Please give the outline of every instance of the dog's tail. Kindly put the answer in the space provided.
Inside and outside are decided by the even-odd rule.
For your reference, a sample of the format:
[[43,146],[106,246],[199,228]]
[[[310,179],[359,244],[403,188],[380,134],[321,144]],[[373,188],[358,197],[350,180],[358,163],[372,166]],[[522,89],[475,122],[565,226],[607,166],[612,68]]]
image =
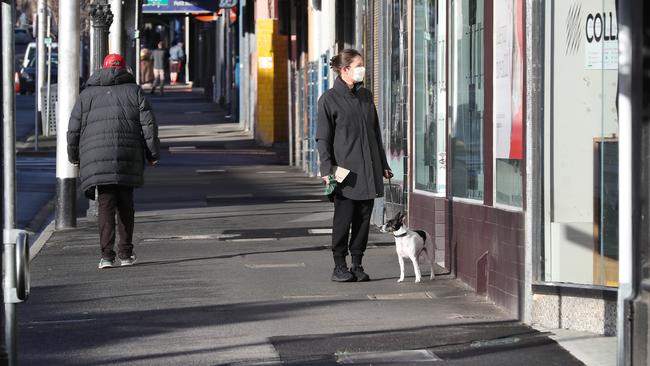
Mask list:
[[418,252],[416,258],[419,258],[422,253],[426,251],[427,255],[429,254],[426,245],[427,238],[427,234],[425,231],[421,230],[415,230],[414,232],[416,233],[422,238],[423,242],[422,248],[419,253]]

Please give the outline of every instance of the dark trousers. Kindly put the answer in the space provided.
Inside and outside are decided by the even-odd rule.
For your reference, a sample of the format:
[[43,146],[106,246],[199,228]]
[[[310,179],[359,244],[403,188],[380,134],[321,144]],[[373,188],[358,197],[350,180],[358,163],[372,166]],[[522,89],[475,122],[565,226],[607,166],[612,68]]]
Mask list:
[[115,259],[116,254],[113,249],[115,242],[115,215],[117,209],[118,219],[118,227],[119,235],[118,254],[120,258],[129,258],[133,253],[133,246],[132,242],[134,225],[133,187],[117,185],[103,185],[98,187],[98,222],[102,257],[109,260]]
[[352,264],[361,265],[361,259],[367,247],[371,216],[374,205],[374,200],[353,200],[345,198],[339,194],[335,194],[334,199],[335,210],[334,211],[332,241],[332,247],[335,264],[344,264],[348,251],[348,240],[349,242],[349,251],[352,256]]

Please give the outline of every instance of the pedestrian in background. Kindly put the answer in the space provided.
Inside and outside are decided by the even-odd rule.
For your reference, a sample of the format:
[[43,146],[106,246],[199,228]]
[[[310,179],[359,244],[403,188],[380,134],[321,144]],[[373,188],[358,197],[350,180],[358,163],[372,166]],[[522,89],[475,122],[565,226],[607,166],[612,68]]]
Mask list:
[[159,156],[158,128],[154,115],[142,89],[135,82],[135,77],[127,70],[123,56],[111,54],[105,57],[102,69],[97,70],[89,79],[84,90],[80,94],[71,114],[67,136],[69,161],[80,167],[81,189],[89,199],[95,199],[95,192],[98,192],[98,220],[101,254],[101,258],[98,267],[102,269],[114,266],[116,262],[115,243],[115,214],[117,208],[119,236],[118,255],[122,266],[135,264],[136,258],[132,243],[134,223],[133,189],[144,184],[143,172],[145,158],[152,165],[158,164]]
[[164,44],[161,40],[156,47],[158,48],[152,51],[153,65],[153,71],[154,77],[151,92],[153,95],[159,82],[160,85],[160,94],[164,95],[165,69],[165,65],[167,57],[167,51],[164,47]]
[[[338,75],[332,88],[324,93],[318,101],[318,117],[316,137],[320,160],[320,171],[325,184],[329,185],[329,177],[334,174],[337,166],[350,171],[343,181],[337,184],[332,195],[335,208],[333,222],[332,247],[335,266],[331,279],[338,282],[367,281],[371,279],[362,266],[362,259],[367,246],[371,216],[374,205],[374,199],[383,196],[383,178],[392,178],[392,173],[386,159],[376,109],[371,92],[362,86],[365,73],[364,62],[360,53],[353,49],[346,49],[330,60],[330,66]],[[352,266],[348,271],[347,260],[348,250],[352,257]]]
[[152,52],[147,48],[142,48],[140,51],[140,80],[141,84],[149,84],[153,82],[154,76],[153,71],[153,67]]
[[170,62],[170,84],[173,85],[177,84],[178,75],[181,70],[185,58],[185,54],[183,48],[183,42],[178,42],[175,46],[171,47],[169,52],[170,56],[169,58]]

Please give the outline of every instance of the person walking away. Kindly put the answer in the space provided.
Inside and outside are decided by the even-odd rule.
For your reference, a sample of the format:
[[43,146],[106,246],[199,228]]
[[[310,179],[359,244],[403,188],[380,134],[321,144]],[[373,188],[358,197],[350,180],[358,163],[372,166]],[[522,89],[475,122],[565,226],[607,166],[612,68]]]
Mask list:
[[71,114],[67,136],[68,160],[80,168],[81,189],[89,199],[95,199],[96,189],[98,194],[98,224],[100,240],[101,257],[98,267],[101,269],[116,266],[115,241],[115,214],[117,208],[118,218],[119,242],[117,255],[122,266],[135,264],[136,258],[132,243],[134,222],[133,189],[144,184],[143,172],[145,158],[152,165],[156,165],[160,157],[159,148],[158,127],[150,105],[145,96],[143,91],[135,82],[135,78],[125,66],[124,58],[117,54],[110,54],[104,59],[103,68],[96,71],[89,79],[84,90],[80,94]]
[[160,95],[164,95],[165,70],[165,65],[167,52],[162,41],[160,41],[157,46],[156,50],[152,51],[153,65],[153,71],[154,77],[151,92],[153,95],[159,82],[160,84]]
[[[367,246],[371,215],[374,205],[374,199],[383,196],[383,178],[389,178],[393,176],[384,151],[376,109],[371,92],[362,86],[365,73],[363,58],[359,52],[353,49],[345,49],[330,60],[330,66],[338,75],[332,88],[324,93],[318,101],[318,116],[316,137],[320,160],[320,172],[325,184],[329,185],[329,177],[334,174],[337,166],[350,171],[343,181],[337,184],[332,195],[334,206],[332,248],[335,267],[331,279],[338,282],[365,281],[371,280],[361,264]],[[352,258],[352,267],[348,270],[346,259],[349,251]]]
[[175,46],[171,47],[169,52],[170,54],[170,84],[175,85],[178,79],[178,75],[181,70],[185,56],[183,48],[183,42],[178,42]]

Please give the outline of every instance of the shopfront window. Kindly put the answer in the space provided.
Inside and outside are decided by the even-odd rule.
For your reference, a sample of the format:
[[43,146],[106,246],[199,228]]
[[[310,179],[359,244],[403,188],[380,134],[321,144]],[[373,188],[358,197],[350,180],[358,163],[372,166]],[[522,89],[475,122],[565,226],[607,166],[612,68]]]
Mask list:
[[431,0],[417,0],[415,4],[414,26],[415,78],[414,82],[415,94],[415,189],[436,193],[445,193],[446,181],[446,130],[445,121],[446,117],[445,48],[445,26],[446,12],[445,1]]
[[618,32],[615,0],[576,0],[571,2],[557,1],[547,8],[547,27],[552,27],[550,34],[554,34],[547,46],[548,61],[544,71],[550,76],[545,87],[548,93],[544,137],[545,216],[544,281],[603,286],[618,286],[618,122],[617,118]]
[[493,74],[494,78],[493,89],[494,152],[495,162],[495,200],[497,204],[515,207],[522,207],[523,196],[522,189],[523,182],[522,165],[524,146],[523,130],[524,108],[523,74],[524,66],[524,26],[523,0],[494,0],[493,5],[494,23],[493,46]]
[[453,118],[450,125],[452,164],[452,189],[454,197],[482,200],[484,196],[483,125],[484,115],[484,0],[458,0],[454,2],[453,51],[452,61],[453,67]]
[[407,123],[408,69],[408,37],[406,17],[408,5],[406,0],[392,0],[385,3],[387,14],[384,18],[385,24],[384,42],[387,62],[385,66],[384,74],[390,82],[385,84],[386,100],[385,98],[386,118],[384,122],[386,151],[388,155],[387,159],[397,181],[401,181],[404,176],[404,159],[406,155],[407,144],[405,139],[407,130]]

